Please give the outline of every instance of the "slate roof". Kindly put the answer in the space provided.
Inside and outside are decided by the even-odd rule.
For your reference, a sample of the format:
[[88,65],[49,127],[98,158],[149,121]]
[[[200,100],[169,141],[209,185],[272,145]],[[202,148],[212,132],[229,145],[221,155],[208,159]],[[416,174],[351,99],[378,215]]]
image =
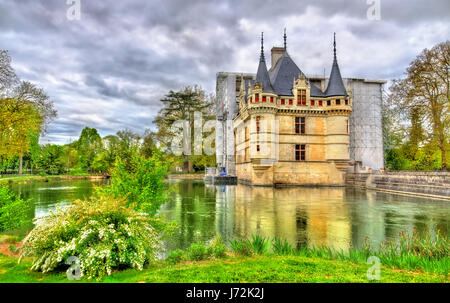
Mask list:
[[[285,46],[285,51],[277,62],[275,66],[268,71],[267,68],[264,56],[263,47],[263,39],[261,39],[261,51],[260,60],[256,77],[256,82],[262,84],[263,92],[274,93],[280,96],[293,96],[292,91],[294,80],[305,75],[294,62],[286,50],[286,43]],[[347,92],[344,85],[340,72],[336,57],[336,43],[334,39],[334,59],[326,91],[324,92],[318,87],[311,83],[310,86],[310,93],[311,97],[347,96]]]
[[262,91],[266,93],[274,93],[274,90],[271,83],[267,69],[266,64],[264,59],[260,61],[256,77],[256,82],[260,83],[262,86]]
[[341,76],[339,67],[337,63],[336,56],[335,58],[332,67],[327,88],[325,92],[326,97],[335,96],[347,96],[347,92],[346,90]]
[[345,88],[337,61],[336,50],[336,35],[334,32],[334,40],[333,44],[334,48],[334,58],[328,84],[325,94],[327,97],[334,96],[347,96],[347,92]]
[[292,90],[294,79],[300,78],[298,77],[305,74],[301,71],[295,63],[290,57],[286,50],[276,64],[273,69],[269,72],[270,78],[272,84],[276,94],[286,96],[292,96]]

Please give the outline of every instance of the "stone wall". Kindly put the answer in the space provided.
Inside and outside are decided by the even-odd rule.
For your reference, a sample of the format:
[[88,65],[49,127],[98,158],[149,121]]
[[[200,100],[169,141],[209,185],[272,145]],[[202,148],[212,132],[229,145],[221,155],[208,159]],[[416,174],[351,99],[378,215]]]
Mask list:
[[426,196],[439,198],[450,199],[450,172],[409,172],[388,172],[381,174],[359,173],[347,173],[346,180],[348,185],[377,190],[394,192],[399,193]]

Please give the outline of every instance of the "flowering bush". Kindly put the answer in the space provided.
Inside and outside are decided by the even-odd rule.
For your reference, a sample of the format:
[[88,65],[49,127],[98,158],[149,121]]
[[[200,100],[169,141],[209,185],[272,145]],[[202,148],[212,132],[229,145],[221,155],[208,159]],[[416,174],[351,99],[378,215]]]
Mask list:
[[35,257],[31,270],[47,272],[57,269],[63,269],[70,256],[78,257],[80,262],[81,275],[89,279],[110,275],[113,270],[118,269],[131,268],[142,270],[145,264],[156,260],[158,251],[161,247],[157,232],[153,226],[153,219],[126,206],[126,199],[112,198],[106,195],[96,195],[87,200],[77,200],[70,206],[64,209],[58,209],[40,221],[24,240],[20,258],[27,256]]

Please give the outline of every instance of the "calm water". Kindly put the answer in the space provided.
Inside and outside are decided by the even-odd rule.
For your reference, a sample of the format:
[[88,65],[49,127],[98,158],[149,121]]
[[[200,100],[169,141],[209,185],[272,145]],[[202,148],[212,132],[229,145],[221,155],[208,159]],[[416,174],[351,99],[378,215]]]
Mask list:
[[[336,248],[347,249],[353,246],[360,247],[368,235],[375,245],[384,239],[395,237],[401,230],[410,230],[414,227],[421,229],[426,228],[433,230],[440,228],[449,233],[450,211],[450,201],[395,195],[370,191],[364,191],[346,188],[275,188],[249,187],[244,185],[228,186],[205,185],[203,181],[191,180],[169,180],[173,190],[173,199],[162,207],[161,212],[167,220],[176,221],[179,227],[172,238],[166,241],[166,249],[185,248],[195,241],[207,241],[213,238],[218,231],[226,240],[234,238],[244,238],[256,233],[270,237],[276,236],[288,239],[293,244],[298,246],[309,245],[328,245]],[[30,198],[34,206],[29,216],[38,217],[45,215],[57,205],[67,205],[71,201],[90,195],[94,185],[101,185],[105,182],[93,182],[86,180],[72,181],[36,182],[24,184],[15,184],[11,186],[25,198]]]

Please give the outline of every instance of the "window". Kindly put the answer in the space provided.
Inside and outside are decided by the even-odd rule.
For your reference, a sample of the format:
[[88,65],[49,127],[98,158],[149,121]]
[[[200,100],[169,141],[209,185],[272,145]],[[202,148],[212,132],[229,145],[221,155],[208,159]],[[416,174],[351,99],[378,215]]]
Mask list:
[[285,99],[281,99],[281,105],[285,105]]
[[331,100],[327,100],[327,106],[330,106],[331,104]]
[[336,105],[340,105],[340,99],[336,99]]
[[270,102],[273,103],[274,102],[274,98],[272,97],[270,97]]
[[295,117],[295,133],[298,134],[305,134],[305,117]]
[[293,100],[291,99],[289,99],[289,105],[293,105]]
[[259,94],[255,94],[255,102],[259,102]]
[[258,134],[260,131],[260,116],[256,116],[256,130]]
[[252,103],[252,97],[250,97],[250,103]]
[[306,146],[304,145],[295,145],[295,160],[298,161],[305,161],[306,155]]
[[262,98],[262,102],[266,102],[266,96],[263,96]]
[[297,105],[301,105],[306,106],[306,90],[298,90],[297,95]]
[[260,145],[258,145],[260,144],[256,145],[256,149],[258,153],[260,150]]
[[348,99],[345,99],[345,105],[348,105]]
[[323,106],[322,100],[319,100],[319,106]]
[[349,134],[349,121],[350,120],[346,119],[347,130],[347,134]]
[[311,106],[314,106],[315,104],[315,100],[311,100]]

